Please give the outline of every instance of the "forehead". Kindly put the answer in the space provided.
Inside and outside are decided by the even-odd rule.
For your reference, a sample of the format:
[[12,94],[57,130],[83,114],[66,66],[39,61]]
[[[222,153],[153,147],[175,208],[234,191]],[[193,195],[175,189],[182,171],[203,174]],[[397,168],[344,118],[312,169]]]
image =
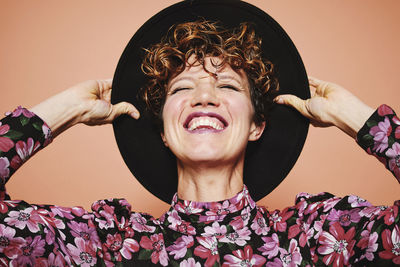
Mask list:
[[241,69],[236,70],[232,69],[229,64],[225,64],[221,65],[221,59],[214,57],[206,57],[203,62],[196,61],[193,57],[190,57],[183,71],[177,75],[171,78],[168,84],[170,86],[175,83],[184,80],[188,80],[198,82],[204,79],[212,77],[217,81],[226,82],[235,82],[244,87],[248,87],[248,79],[246,73]]

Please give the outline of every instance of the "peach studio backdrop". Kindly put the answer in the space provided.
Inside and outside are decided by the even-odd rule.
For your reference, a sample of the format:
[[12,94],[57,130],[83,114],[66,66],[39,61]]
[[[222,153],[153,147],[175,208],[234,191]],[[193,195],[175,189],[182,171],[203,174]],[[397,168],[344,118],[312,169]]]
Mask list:
[[[120,1],[91,0],[85,1],[55,1],[1,0],[0,5],[0,72],[1,108],[4,112],[20,105],[29,107],[62,90],[83,80],[112,77],[119,58],[126,44],[138,28],[155,13],[177,1],[158,1],[154,0]],[[299,50],[309,74],[340,84],[349,89],[371,106],[376,107],[382,103],[387,103],[400,112],[400,86],[398,81],[400,56],[400,32],[399,1],[356,0],[352,1],[308,1],[254,0],[250,2],[264,10],[277,20],[289,34]],[[88,209],[94,200],[112,197],[127,198],[135,211],[145,211],[159,217],[169,206],[147,192],[133,177],[123,162],[115,142],[111,125],[94,127],[79,125],[58,136],[50,146],[36,155],[16,173],[7,186],[13,199],[23,199],[31,203],[67,205],[81,205]],[[284,182],[273,192],[258,203],[272,209],[293,205],[295,196],[299,192],[317,193],[325,190],[338,195],[355,194],[367,199],[374,204],[392,204],[400,195],[400,185],[379,162],[362,151],[353,140],[335,128],[310,128],[309,135],[302,153],[296,165]]]

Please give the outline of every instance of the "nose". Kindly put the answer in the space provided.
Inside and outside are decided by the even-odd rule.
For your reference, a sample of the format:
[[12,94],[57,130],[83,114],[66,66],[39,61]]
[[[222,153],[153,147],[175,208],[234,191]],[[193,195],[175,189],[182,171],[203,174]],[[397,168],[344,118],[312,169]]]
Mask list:
[[214,85],[210,84],[199,86],[197,88],[193,90],[193,95],[191,101],[191,105],[192,107],[199,106],[204,106],[202,107],[210,106],[214,106],[216,107],[220,105],[220,100],[216,89]]

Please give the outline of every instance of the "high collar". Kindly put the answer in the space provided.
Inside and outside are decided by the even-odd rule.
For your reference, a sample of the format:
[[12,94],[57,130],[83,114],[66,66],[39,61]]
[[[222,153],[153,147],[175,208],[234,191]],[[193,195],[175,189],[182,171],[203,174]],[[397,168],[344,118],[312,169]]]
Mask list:
[[238,223],[242,223],[248,220],[251,216],[251,212],[255,209],[256,205],[255,201],[250,196],[246,186],[244,186],[242,191],[233,197],[225,200],[213,202],[200,202],[184,200],[178,198],[177,194],[174,195],[170,210],[165,214],[164,221],[165,225],[169,228],[184,234],[195,234],[196,230],[212,223],[217,222],[221,224],[226,224],[233,221],[238,221]]

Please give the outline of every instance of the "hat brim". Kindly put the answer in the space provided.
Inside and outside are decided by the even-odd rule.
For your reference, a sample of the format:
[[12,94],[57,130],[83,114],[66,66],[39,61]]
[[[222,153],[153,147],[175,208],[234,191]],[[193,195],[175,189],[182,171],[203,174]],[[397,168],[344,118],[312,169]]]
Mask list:
[[[144,86],[146,79],[140,68],[144,55],[143,49],[159,42],[171,26],[175,24],[202,19],[213,21],[218,21],[227,28],[237,27],[241,22],[252,22],[255,26],[257,35],[261,37],[263,41],[262,48],[263,56],[274,64],[280,87],[280,94],[293,94],[303,99],[309,98],[309,87],[306,72],[300,56],[292,41],[278,23],[262,10],[245,2],[233,0],[194,0],[177,3],[163,10],[152,17],[134,34],[124,51],[120,59],[114,76],[112,88],[112,103],[123,101],[131,102],[141,113],[140,120],[135,120],[127,116],[121,116],[113,122],[114,133],[119,149],[126,164],[138,181],[149,191],[163,201],[169,203],[177,189],[177,170],[175,156],[164,145],[157,128],[146,110],[144,101],[138,97],[140,88]],[[308,120],[293,109],[284,106],[276,105],[272,110],[265,130],[260,140],[248,144],[245,157],[244,182],[253,198],[257,201],[272,191],[287,175],[294,165],[303,147],[308,131]]]

